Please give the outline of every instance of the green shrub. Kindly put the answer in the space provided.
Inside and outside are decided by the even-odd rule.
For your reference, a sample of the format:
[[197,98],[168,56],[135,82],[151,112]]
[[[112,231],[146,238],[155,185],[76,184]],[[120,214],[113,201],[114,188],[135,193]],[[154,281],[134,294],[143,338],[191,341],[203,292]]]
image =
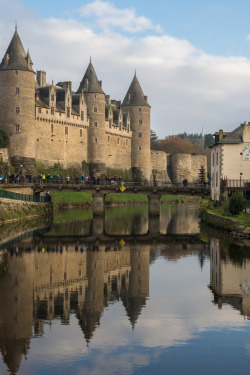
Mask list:
[[200,210],[202,211],[206,211],[211,210],[214,206],[212,201],[207,199],[205,199],[201,201],[200,204]]
[[237,191],[233,193],[229,200],[229,209],[230,213],[234,215],[238,215],[241,211],[242,212],[245,207],[246,203],[246,201],[242,193],[243,192]]

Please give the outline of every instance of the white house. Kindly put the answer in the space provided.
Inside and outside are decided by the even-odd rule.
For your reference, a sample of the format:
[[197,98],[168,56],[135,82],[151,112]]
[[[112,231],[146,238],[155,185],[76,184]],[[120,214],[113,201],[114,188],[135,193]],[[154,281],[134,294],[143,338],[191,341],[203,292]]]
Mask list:
[[242,124],[237,128],[231,132],[224,132],[221,130],[215,133],[215,144],[211,148],[211,194],[212,200],[217,201],[221,200],[226,193],[222,190],[225,185],[229,188],[243,188],[245,183],[250,181],[250,122]]

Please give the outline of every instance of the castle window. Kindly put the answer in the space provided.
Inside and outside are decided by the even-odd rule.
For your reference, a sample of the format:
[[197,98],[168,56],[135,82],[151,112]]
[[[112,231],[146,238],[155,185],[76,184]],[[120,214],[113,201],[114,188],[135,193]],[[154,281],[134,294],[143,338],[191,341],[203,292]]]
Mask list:
[[80,137],[84,136],[83,135],[83,132],[81,128],[80,130]]
[[126,142],[125,143],[127,147],[128,144],[128,140],[126,138]]
[[54,115],[54,107],[51,107],[51,114]]
[[95,138],[95,142],[97,143],[97,138]]
[[214,167],[214,152],[213,155],[212,160],[212,164]]
[[94,107],[94,112],[97,113],[97,107]]
[[20,125],[18,124],[15,125],[16,131],[17,132],[21,131],[20,130]]
[[53,95],[51,95],[51,101],[54,101],[55,96]]
[[48,114],[48,110],[46,110],[46,114]]
[[53,135],[53,125],[51,125],[51,132]]
[[138,133],[138,137],[141,138],[142,138],[142,133],[140,133],[142,132]]
[[140,118],[139,123],[139,125],[142,125],[142,120]]
[[94,125],[96,128],[98,125],[98,124],[95,120]]
[[108,136],[108,142],[110,142],[110,136]]
[[110,118],[109,123],[109,128],[111,128],[112,122]]
[[140,113],[141,112],[141,108],[139,108]]
[[97,97],[96,93],[94,97],[96,100]]
[[142,149],[139,145],[139,151],[143,150]]
[[84,111],[81,111],[81,121],[84,121]]
[[118,138],[117,141],[118,145],[120,142],[120,138]]
[[67,107],[67,117],[70,117],[70,107]]
[[38,111],[38,113],[41,114],[41,108],[39,106]]
[[218,166],[218,153],[217,151],[216,159],[216,163]]
[[18,87],[16,87],[16,94],[19,94],[20,92],[20,88]]
[[19,114],[20,112],[20,107],[16,107],[16,114]]
[[65,127],[65,135],[68,135],[68,127]]
[[16,71],[15,74],[18,75],[18,71]]

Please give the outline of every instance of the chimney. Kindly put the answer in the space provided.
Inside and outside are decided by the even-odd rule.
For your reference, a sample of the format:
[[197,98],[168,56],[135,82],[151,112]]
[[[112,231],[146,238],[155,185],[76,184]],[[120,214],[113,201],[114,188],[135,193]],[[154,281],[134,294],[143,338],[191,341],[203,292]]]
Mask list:
[[99,84],[102,90],[102,79],[101,81],[100,79]]
[[46,85],[46,73],[47,72],[43,71],[40,70],[36,72],[36,76],[38,85],[38,87],[45,87]]
[[223,131],[221,128],[219,131],[219,140],[220,142],[223,138]]
[[148,96],[144,96],[145,101],[148,103]]

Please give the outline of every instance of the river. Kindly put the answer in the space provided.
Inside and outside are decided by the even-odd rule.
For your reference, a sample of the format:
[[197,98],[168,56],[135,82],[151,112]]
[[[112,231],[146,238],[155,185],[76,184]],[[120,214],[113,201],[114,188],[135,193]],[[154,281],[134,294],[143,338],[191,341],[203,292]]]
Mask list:
[[54,375],[69,375],[191,374],[249,374],[250,350],[250,243],[235,243],[224,234],[199,224],[197,204],[162,204],[160,218],[148,219],[147,206],[110,208],[105,211],[105,219],[93,217],[91,210],[73,210],[55,213],[53,223],[43,223],[41,219],[5,225],[0,230],[0,374],[33,375],[47,374]]

